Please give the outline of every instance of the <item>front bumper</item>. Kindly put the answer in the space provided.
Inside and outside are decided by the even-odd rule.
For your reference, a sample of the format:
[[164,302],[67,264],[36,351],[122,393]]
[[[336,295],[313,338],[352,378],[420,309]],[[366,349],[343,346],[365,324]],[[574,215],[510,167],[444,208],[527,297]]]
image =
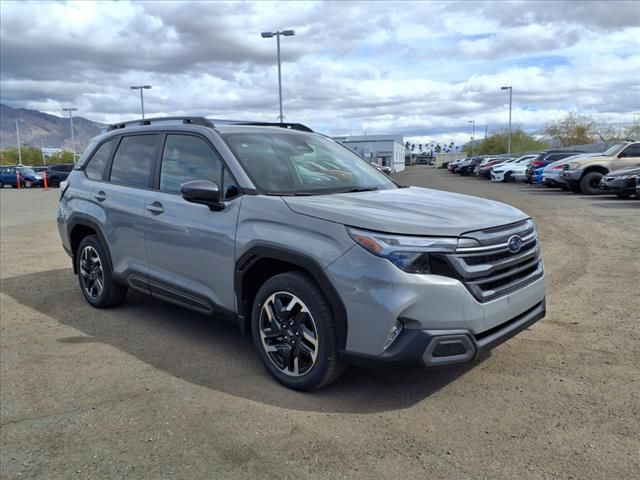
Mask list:
[[567,183],[576,182],[580,180],[582,174],[582,170],[563,170],[561,174],[560,175],[560,180],[562,180]]
[[345,359],[351,363],[366,366],[400,366],[412,368],[427,368],[467,363],[471,362],[529,327],[544,317],[546,313],[546,299],[542,301],[523,313],[496,327],[483,333],[474,335],[471,331],[464,329],[438,330],[407,330],[402,332],[390,348],[381,355],[377,356],[348,352],[344,352]]
[[[388,260],[373,255],[356,245],[324,270],[345,304],[348,323],[344,354],[354,358],[376,358],[393,363],[406,357],[421,359],[435,330],[440,335],[468,335],[475,349],[486,346],[479,340],[489,333],[506,328],[512,321],[543,302],[545,298],[546,280],[541,262],[531,276],[530,282],[497,296],[490,295],[484,299],[476,298],[474,286],[466,285],[459,279],[437,274],[420,275],[403,272]],[[389,348],[384,348],[386,337],[397,320],[403,324],[403,330]],[[417,349],[422,351],[417,358],[413,352]],[[411,359],[409,363],[421,363]],[[465,360],[475,358],[475,354]]]
[[635,178],[619,179],[608,180],[606,177],[600,182],[599,187],[603,194],[612,194],[631,195],[635,194],[635,185],[636,181]]

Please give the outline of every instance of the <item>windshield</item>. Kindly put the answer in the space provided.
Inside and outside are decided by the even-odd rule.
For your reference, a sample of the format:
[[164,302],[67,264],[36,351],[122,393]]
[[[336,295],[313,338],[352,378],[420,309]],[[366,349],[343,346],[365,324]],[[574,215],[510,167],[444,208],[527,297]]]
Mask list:
[[356,191],[390,189],[397,188],[394,183],[365,160],[338,143],[318,135],[288,132],[277,133],[269,132],[253,133],[223,133],[222,136],[250,177],[257,186],[268,194],[285,195],[323,194]]
[[619,153],[627,144],[622,143],[620,144],[616,144],[611,147],[605,151],[602,155],[605,156],[613,156]]
[[30,168],[21,167],[17,169],[21,175],[35,175],[35,171],[34,170]]

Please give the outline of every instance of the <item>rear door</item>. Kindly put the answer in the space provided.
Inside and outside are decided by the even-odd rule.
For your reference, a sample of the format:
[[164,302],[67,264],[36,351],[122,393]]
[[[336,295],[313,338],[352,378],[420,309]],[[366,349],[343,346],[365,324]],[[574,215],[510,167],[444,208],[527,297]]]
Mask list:
[[[145,212],[147,228],[146,235],[146,247],[149,264],[149,283],[152,294],[206,312],[220,307],[234,312],[235,304],[233,283],[235,234],[241,199],[237,186],[218,153],[206,139],[198,135],[185,133],[168,133],[165,137],[156,174],[155,190],[148,195]],[[180,184],[191,180],[210,180],[217,183],[226,206],[222,211],[212,211],[205,205],[188,202],[180,196]]]
[[620,152],[616,158],[614,158],[612,170],[616,170],[633,166],[637,165],[640,161],[640,143],[635,143],[627,146],[625,149]]
[[104,181],[95,185],[92,195],[100,211],[102,227],[110,250],[114,271],[119,275],[127,279],[132,286],[146,290],[148,269],[144,239],[145,200],[151,185],[152,172],[160,141],[161,134],[149,134],[135,134],[122,136],[104,176]]

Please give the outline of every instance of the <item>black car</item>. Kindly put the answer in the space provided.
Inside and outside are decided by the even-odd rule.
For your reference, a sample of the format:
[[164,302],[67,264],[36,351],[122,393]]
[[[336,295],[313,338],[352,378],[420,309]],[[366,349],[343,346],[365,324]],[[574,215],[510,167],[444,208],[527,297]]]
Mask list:
[[640,177],[640,163],[639,165],[613,171],[603,177],[599,185],[599,188],[603,194],[614,194],[621,198],[627,198],[630,196],[635,194],[638,199],[637,186],[638,180]]
[[548,150],[550,151],[541,152],[530,164],[527,169],[525,182],[529,184],[533,184],[533,179],[534,171],[540,167],[544,167],[553,162],[572,156],[581,154],[586,152],[581,151],[559,150]]
[[68,176],[74,167],[74,164],[60,164],[58,165],[52,165],[48,167],[47,172],[47,180],[48,186],[55,187],[59,187],[61,182],[67,179]]

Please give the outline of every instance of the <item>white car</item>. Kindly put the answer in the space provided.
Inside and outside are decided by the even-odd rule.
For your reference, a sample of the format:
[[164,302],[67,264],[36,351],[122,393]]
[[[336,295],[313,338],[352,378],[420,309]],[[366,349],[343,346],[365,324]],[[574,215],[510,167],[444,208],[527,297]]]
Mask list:
[[503,163],[495,166],[491,172],[491,180],[498,182],[509,182],[515,180],[514,175],[515,169],[519,172],[523,165],[526,172],[526,167],[538,154],[526,154],[512,161]]
[[526,181],[527,177],[527,170],[533,159],[528,160],[516,166],[511,170],[511,174],[513,181],[522,182]]

